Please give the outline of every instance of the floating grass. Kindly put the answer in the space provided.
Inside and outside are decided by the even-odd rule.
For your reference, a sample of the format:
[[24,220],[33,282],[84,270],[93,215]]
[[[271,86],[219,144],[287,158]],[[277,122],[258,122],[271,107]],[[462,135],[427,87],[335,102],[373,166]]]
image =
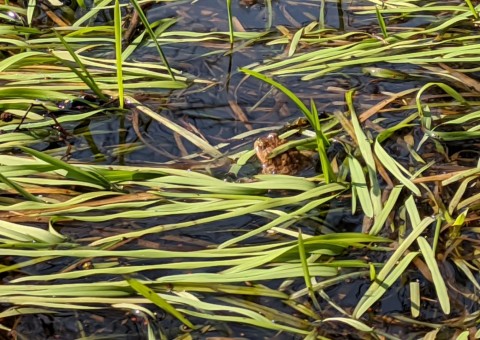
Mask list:
[[[168,337],[154,313],[157,308],[165,310],[174,323],[192,326],[190,337],[205,337],[209,326],[231,328],[232,323],[279,332],[277,336],[300,336],[314,340],[347,334],[343,327],[353,328],[360,336],[394,338],[396,332],[379,330],[377,301],[383,304],[385,293],[396,294],[408,278],[410,296],[401,302],[412,307],[392,317],[399,327],[414,327],[419,336],[432,336],[451,327],[465,339],[480,314],[468,306],[478,304],[478,262],[475,257],[479,228],[478,157],[479,119],[478,82],[475,78],[479,46],[472,21],[479,17],[469,0],[462,6],[438,3],[426,7],[414,1],[371,1],[360,8],[354,3],[346,5],[356,25],[363,19],[378,23],[372,30],[383,33],[381,37],[346,25],[342,31],[324,28],[330,20],[324,15],[333,3],[320,2],[320,23],[312,22],[294,29],[283,27],[267,32],[200,31],[181,30],[183,17],[147,23],[145,3],[132,2],[144,25],[122,53],[120,8],[124,6],[110,0],[97,2],[76,13],[78,20],[71,26],[54,29],[61,37],[46,30],[30,27],[20,18],[7,19],[1,29],[4,59],[0,61],[0,106],[4,112],[0,126],[0,179],[0,256],[10,259],[0,269],[7,277],[0,294],[7,308],[0,316],[6,320],[1,330],[18,331],[18,323],[7,319],[34,317],[35,313],[53,314],[61,310],[98,313],[103,309],[134,312],[145,321],[140,326],[149,339]],[[224,54],[234,40],[241,43],[233,52],[249,56],[248,45],[275,46],[258,62],[240,70],[279,89],[303,112],[311,126],[277,123],[238,134],[230,139],[214,136],[203,138],[198,125],[182,125],[159,109],[176,103],[167,100],[172,89],[201,94],[217,82],[186,74],[183,62],[176,71],[168,66],[159,46],[185,44],[202,49],[199,59]],[[142,140],[111,145],[96,165],[54,157],[67,148],[53,145],[61,141],[57,129],[63,124],[77,152],[89,147],[96,156],[105,151],[93,147],[100,131],[81,130],[92,121],[97,123],[115,116],[135,125],[142,120],[182,137],[197,150],[181,159],[190,169],[177,169],[175,164],[118,165],[130,151],[145,146]],[[244,168],[255,169],[251,139],[265,131],[278,130],[284,137],[298,137],[274,150],[271,157],[281,156],[288,148],[317,149],[321,164],[312,177],[244,174]],[[342,295],[370,279],[370,286],[359,298],[351,316]],[[288,75],[319,82],[304,83],[308,91],[295,94],[287,88]],[[142,47],[155,48],[164,64],[137,60]],[[461,285],[446,277],[441,266],[450,264],[464,276]],[[236,176],[226,176],[219,166],[213,173],[206,167],[219,160],[234,168]],[[10,6],[25,22],[34,23],[33,6],[25,9]],[[265,1],[268,28],[280,8],[270,1]],[[123,96],[126,110],[104,101],[107,97]],[[362,233],[339,232],[350,227],[350,219],[361,222]],[[373,92],[355,83],[356,78],[379,86]],[[409,19],[432,21],[431,25],[408,27]],[[192,4],[170,3],[162,9],[189,9]],[[438,306],[438,318],[432,320],[427,306]],[[92,100],[78,98],[83,91],[96,94]],[[119,133],[125,137],[130,126],[122,123]],[[225,28],[232,16],[220,16]],[[79,329],[80,337],[90,336],[84,327]],[[469,315],[461,321],[447,315]],[[260,101],[249,114],[264,107]],[[42,265],[57,269],[43,272]],[[221,120],[209,112],[208,119]]]

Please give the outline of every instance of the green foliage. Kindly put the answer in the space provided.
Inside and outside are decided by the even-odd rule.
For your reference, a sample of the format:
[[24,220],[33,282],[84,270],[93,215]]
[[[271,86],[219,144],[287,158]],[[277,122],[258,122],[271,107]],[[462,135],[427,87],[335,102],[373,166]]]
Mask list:
[[[379,23],[370,33],[348,27],[338,31],[326,28],[327,4],[321,0],[319,20],[293,30],[273,25],[275,1],[265,0],[266,32],[233,32],[232,1],[226,0],[228,31],[197,32],[176,30],[177,18],[167,18],[149,24],[143,2],[98,1],[90,6],[83,2],[73,25],[49,30],[32,27],[40,7],[32,0],[25,9],[5,3],[0,10],[3,58],[0,62],[0,108],[13,119],[0,122],[0,256],[14,260],[0,265],[0,272],[9,274],[0,294],[7,308],[0,315],[1,319],[59,311],[113,309],[142,311],[146,317],[146,333],[151,340],[158,336],[148,321],[157,306],[196,332],[194,324],[238,323],[317,340],[345,326],[362,333],[358,336],[394,338],[378,328],[376,304],[401,285],[410,287],[410,315],[395,315],[395,322],[415,326],[419,336],[432,337],[449,326],[456,328],[458,338],[467,338],[480,313],[468,311],[465,301],[478,304],[478,232],[480,167],[475,147],[480,136],[477,67],[480,51],[479,37],[472,33],[479,13],[470,0],[463,5],[409,1],[371,1],[351,12],[357,18]],[[237,52],[251,46],[279,45],[282,52],[239,70],[278,89],[296,105],[311,126],[280,125],[248,130],[215,146],[186,124],[159,112],[163,102],[151,98],[166,98],[171,90],[203,91],[216,83],[170,68],[162,46],[188,43],[206,50],[201,57]],[[59,127],[65,125],[66,139],[86,122],[113,115],[125,120],[143,118],[188,141],[197,151],[181,159],[191,168],[181,169],[169,164],[138,166],[88,164],[60,159],[67,146],[38,152],[40,144],[59,140]],[[272,158],[288,149],[317,150],[322,174],[311,177],[280,175],[256,175],[233,182],[213,176],[210,167],[216,170],[227,164],[237,176],[255,152],[250,145],[237,145],[271,129],[281,130],[282,136],[302,135],[272,151]],[[293,75],[315,90],[338,79],[336,104],[317,99],[320,94],[296,94],[284,84]],[[352,313],[338,296],[331,295],[341,284],[371,279]],[[125,7],[132,5],[142,24],[131,41],[122,41]],[[339,232],[327,221],[353,214],[363,218],[362,232]],[[403,86],[396,93],[382,88],[372,95],[350,80],[359,78]],[[140,47],[155,48],[162,63],[138,61],[135,54]],[[145,146],[145,141],[111,146],[113,155],[121,155]],[[424,322],[423,300],[435,307],[442,323]],[[30,269],[56,260],[67,267],[47,273]],[[459,285],[445,275],[447,265],[463,275],[468,284]],[[209,242],[182,236],[198,229],[207,234]],[[408,27],[408,18],[431,20],[431,25]],[[79,112],[60,109],[63,102],[82,104]],[[103,14],[114,19],[97,26],[96,17]],[[424,282],[406,282],[414,271]],[[91,101],[79,98],[84,91],[96,97]],[[257,304],[257,298],[267,299],[272,306]],[[462,320],[448,319],[449,315],[466,314]],[[278,309],[277,304],[288,305],[288,313]],[[97,55],[96,49],[116,52]],[[92,131],[81,136],[94,140]],[[5,322],[0,329],[12,331]],[[393,23],[403,19],[401,28]],[[10,10],[22,19],[9,16]]]

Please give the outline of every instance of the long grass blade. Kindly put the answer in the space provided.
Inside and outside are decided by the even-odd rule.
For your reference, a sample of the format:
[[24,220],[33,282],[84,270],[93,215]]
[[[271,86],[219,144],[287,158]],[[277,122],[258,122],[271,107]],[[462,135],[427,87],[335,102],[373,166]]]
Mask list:
[[187,319],[175,308],[167,301],[157,294],[147,286],[136,280],[132,278],[126,278],[126,280],[131,287],[140,294],[168,313],[174,316],[180,321],[191,329],[196,327]]
[[122,110],[124,106],[124,97],[123,74],[123,70],[122,47],[122,29],[121,24],[122,18],[121,16],[119,0],[115,0],[114,13],[114,19],[115,41],[115,46],[116,66],[117,78],[118,94],[119,106]]
[[444,279],[441,274],[434,254],[432,249],[428,243],[424,238],[420,237],[417,240],[422,256],[423,256],[432,275],[433,282],[441,308],[446,315],[450,314],[450,302],[446,285]]
[[169,74],[172,80],[175,81],[175,76],[170,67],[167,59],[160,45],[157,40],[157,37],[153,31],[150,24],[141,7],[137,0],[130,0],[130,2],[133,6],[137,12],[141,21],[145,28],[148,34],[152,40],[164,65],[166,67]]

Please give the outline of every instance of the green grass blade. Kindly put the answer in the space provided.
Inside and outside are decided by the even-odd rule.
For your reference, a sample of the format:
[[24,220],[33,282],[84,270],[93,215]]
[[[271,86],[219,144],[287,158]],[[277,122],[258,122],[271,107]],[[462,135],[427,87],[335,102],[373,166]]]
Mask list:
[[122,48],[122,30],[121,23],[122,19],[120,9],[119,0],[115,0],[114,15],[115,44],[116,68],[117,78],[118,94],[119,106],[122,110],[124,106],[124,98],[123,75],[123,71]]
[[30,0],[28,1],[27,16],[27,22],[29,26],[31,26],[35,9],[37,8],[37,1],[35,0]]
[[206,141],[184,128],[172,121],[166,118],[155,112],[146,106],[143,105],[132,97],[126,96],[125,98],[127,102],[129,102],[134,109],[137,110],[159,122],[161,124],[182,136],[188,140],[193,144],[211,156],[217,158],[224,156],[220,151],[211,145]]
[[130,0],[130,2],[133,6],[137,12],[141,21],[153,42],[164,65],[166,67],[169,74],[172,80],[175,81],[175,77],[170,67],[167,59],[160,45],[157,40],[157,38],[151,27],[150,23],[149,22],[137,0]]
[[462,104],[467,104],[467,101],[458,92],[448,85],[443,83],[436,82],[434,83],[428,83],[421,87],[417,93],[416,98],[416,103],[418,111],[422,120],[422,125],[426,127],[426,129],[431,130],[432,126],[432,118],[430,114],[424,110],[423,106],[421,102],[421,97],[424,92],[431,87],[436,86],[440,87],[443,91],[449,95],[457,101]]
[[445,314],[450,314],[450,302],[446,285],[445,281],[440,272],[436,259],[432,249],[425,238],[419,237],[417,240],[420,250],[432,275],[433,282],[437,295],[440,305],[442,309]]
[[138,281],[132,278],[126,278],[126,280],[131,287],[140,294],[162,309],[176,318],[191,329],[196,327],[187,319],[175,308],[169,303],[154,291],[145,285]]
[[385,22],[383,17],[382,14],[381,14],[378,6],[375,6],[375,8],[377,19],[383,35],[384,39],[387,39],[389,36],[387,31]]
[[378,175],[370,141],[365,134],[361,126],[355,111],[353,103],[353,97],[354,91],[349,91],[345,94],[347,105],[351,114],[351,122],[353,126],[358,145],[358,147],[367,167],[367,170],[371,187],[370,190],[371,202],[373,210],[374,216],[378,216],[380,214],[382,207],[380,186],[378,180]]
[[234,43],[234,30],[232,16],[232,7],[231,0],[226,0],[227,10],[228,23],[229,31],[229,39],[230,45],[233,45]]
[[27,200],[35,202],[43,202],[41,199],[31,194],[22,187],[16,183],[10,180],[1,173],[0,174],[0,181],[6,184],[19,193],[27,199]]
[[[405,252],[427,227],[431,225],[434,219],[430,217],[425,217],[419,225],[415,227],[412,231],[398,247],[377,275],[376,281],[371,284],[371,285],[357,305],[353,313],[353,317],[357,319],[361,317],[383,294],[389,286],[385,282],[388,276],[392,285],[394,276],[389,276],[395,267],[398,269],[398,262]],[[415,253],[410,253],[403,258],[405,268],[417,254]],[[401,275],[402,271],[395,274]],[[409,257],[408,261],[404,259]]]
[[299,230],[298,235],[298,249],[300,260],[302,267],[304,275],[304,280],[311,299],[313,303],[317,309],[320,309],[320,306],[316,298],[314,290],[313,290],[311,278],[308,264],[307,255],[305,248],[302,234],[301,230]]
[[350,155],[349,154],[348,159],[352,181],[352,190],[356,191],[359,202],[365,215],[371,218],[374,216],[374,212],[371,198],[369,192],[364,173],[360,163],[357,159]]
[[381,230],[389,215],[392,211],[395,206],[404,186],[402,185],[398,185],[393,188],[389,195],[388,199],[379,215],[376,216],[374,224],[369,232],[370,235],[377,235]]
[[258,72],[244,68],[238,69],[248,75],[252,76],[269,84],[273,86],[282,92],[291,100],[292,100],[307,118],[311,117],[311,112],[303,102],[290,90],[283,85],[268,77]]
[[311,103],[311,110],[309,116],[306,117],[310,122],[316,134],[317,147],[325,182],[327,184],[332,182],[336,180],[335,175],[330,162],[328,158],[327,151],[329,144],[328,140],[322,130],[316,106],[312,98]]
[[466,3],[473,15],[476,21],[477,20],[480,18],[480,17],[477,11],[471,1],[472,0],[465,0]]
[[411,314],[413,318],[417,318],[420,314],[421,299],[420,290],[420,283],[417,281],[413,281],[409,283],[410,289],[410,294]]
[[317,111],[313,101],[311,101],[312,107],[312,111],[290,90],[283,85],[268,77],[260,73],[244,68],[240,68],[241,71],[247,74],[265,82],[273,86],[282,92],[295,103],[309,121],[311,125],[315,130],[317,137],[317,142],[322,169],[324,171],[325,181],[327,184],[333,181],[334,175],[330,163],[326,154],[326,148],[329,144],[327,139],[321,129]]
[[[67,64],[66,66],[70,68],[99,98],[103,100],[107,100],[107,98],[101,91],[96,83],[94,78],[89,72],[76,53],[70,46],[66,41],[61,34],[56,31],[54,31],[56,35],[75,62],[80,68],[83,72],[78,71],[75,67],[71,67]],[[63,59],[56,57],[60,62],[64,63]]]
[[47,244],[51,245],[60,243],[65,239],[42,229],[36,227],[32,227],[10,222],[6,221],[0,220],[0,235],[4,236],[12,241],[19,242],[38,242]]
[[373,332],[373,328],[372,328],[357,320],[352,319],[348,318],[338,317],[330,317],[332,318],[327,318],[322,321],[323,322],[341,322],[346,324],[350,326],[359,331],[366,332]]
[[395,178],[403,184],[415,194],[420,197],[421,193],[417,186],[410,180],[403,175],[400,169],[398,164],[382,147],[377,139],[374,145],[374,150],[379,160],[385,167],[388,170],[395,176]]
[[112,185],[102,176],[94,172],[86,171],[79,168],[71,165],[60,160],[38,151],[24,147],[20,147],[21,150],[47,163],[55,166],[66,171],[66,177],[71,178],[82,181],[94,183],[99,185],[106,189],[110,189]]
[[[379,283],[375,282],[370,287],[364,295],[354,311],[354,318],[360,318],[362,314],[383,296],[383,295],[393,284],[405,271],[410,264],[413,259],[420,253],[416,252],[411,252],[402,258],[395,266],[391,272],[387,275],[383,281],[379,281],[378,275],[377,279]],[[382,273],[383,269],[379,272],[379,276]],[[375,287],[375,290],[370,288]]]

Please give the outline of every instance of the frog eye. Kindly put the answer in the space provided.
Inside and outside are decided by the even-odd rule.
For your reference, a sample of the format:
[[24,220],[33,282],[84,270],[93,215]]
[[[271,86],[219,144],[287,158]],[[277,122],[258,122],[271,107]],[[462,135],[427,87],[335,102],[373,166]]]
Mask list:
[[273,132],[271,133],[266,137],[269,139],[278,139],[278,134]]

